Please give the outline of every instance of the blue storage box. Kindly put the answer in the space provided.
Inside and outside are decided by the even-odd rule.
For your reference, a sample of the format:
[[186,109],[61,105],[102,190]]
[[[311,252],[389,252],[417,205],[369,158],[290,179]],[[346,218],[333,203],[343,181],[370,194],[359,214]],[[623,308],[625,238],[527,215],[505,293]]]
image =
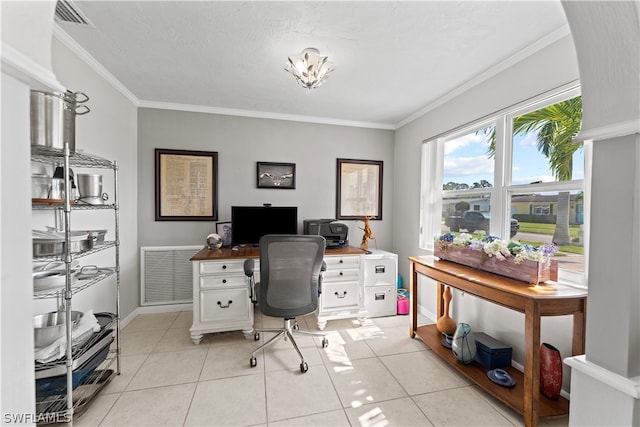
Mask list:
[[486,368],[491,369],[502,368],[511,366],[512,352],[512,347],[511,347],[484,333],[480,332],[478,333],[474,333],[475,337],[477,350],[475,360]]

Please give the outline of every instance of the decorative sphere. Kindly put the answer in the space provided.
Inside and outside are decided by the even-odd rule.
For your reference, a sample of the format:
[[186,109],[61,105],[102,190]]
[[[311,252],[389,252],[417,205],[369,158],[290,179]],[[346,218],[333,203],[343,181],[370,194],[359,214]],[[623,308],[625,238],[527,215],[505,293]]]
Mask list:
[[221,236],[215,233],[214,233],[207,235],[207,246],[211,249],[219,249],[222,245],[222,240]]

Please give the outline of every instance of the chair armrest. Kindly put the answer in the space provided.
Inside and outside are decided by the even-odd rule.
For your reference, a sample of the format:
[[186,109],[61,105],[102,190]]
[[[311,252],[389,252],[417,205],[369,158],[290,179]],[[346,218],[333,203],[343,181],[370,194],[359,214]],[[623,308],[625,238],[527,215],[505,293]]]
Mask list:
[[321,266],[318,283],[318,294],[320,295],[322,292],[322,282],[323,272],[326,271],[327,267],[326,263],[323,259]]
[[244,274],[248,277],[249,283],[249,293],[250,299],[253,304],[257,303],[257,295],[255,289],[255,276],[254,278],[255,263],[254,259],[247,259],[244,263]]
[[255,260],[250,258],[245,260],[244,265],[244,271],[245,275],[249,277],[253,277],[255,268]]

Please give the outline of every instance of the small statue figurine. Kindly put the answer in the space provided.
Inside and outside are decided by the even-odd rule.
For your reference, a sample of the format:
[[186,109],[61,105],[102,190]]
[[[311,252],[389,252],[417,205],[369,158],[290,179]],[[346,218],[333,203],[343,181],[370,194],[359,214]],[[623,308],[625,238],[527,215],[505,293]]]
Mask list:
[[365,250],[368,250],[368,240],[374,240],[376,245],[377,250],[377,241],[372,232],[370,225],[370,219],[375,218],[372,216],[363,216],[364,228],[361,228],[364,232],[362,239],[361,245],[360,247]]

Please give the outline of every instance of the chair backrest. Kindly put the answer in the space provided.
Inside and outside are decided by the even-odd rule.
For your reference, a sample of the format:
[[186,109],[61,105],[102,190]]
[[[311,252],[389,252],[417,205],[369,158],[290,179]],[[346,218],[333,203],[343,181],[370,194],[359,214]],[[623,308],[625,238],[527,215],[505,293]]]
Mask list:
[[260,240],[260,295],[259,302],[262,313],[273,317],[294,317],[312,313],[318,307],[318,290],[326,240],[322,236],[310,235],[265,235]]

